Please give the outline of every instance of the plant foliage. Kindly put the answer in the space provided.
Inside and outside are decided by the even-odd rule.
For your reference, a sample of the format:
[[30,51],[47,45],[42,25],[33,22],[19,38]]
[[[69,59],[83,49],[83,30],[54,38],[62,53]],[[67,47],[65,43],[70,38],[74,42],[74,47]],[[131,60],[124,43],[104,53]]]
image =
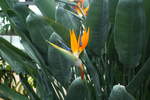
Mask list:
[[[33,0],[33,4],[38,7],[42,15],[36,13],[29,9],[30,2],[21,3],[17,0],[0,0],[0,4],[1,10],[8,20],[15,31],[17,35],[21,37],[21,42],[25,50],[20,50],[12,45],[4,39],[0,37],[0,55],[11,67],[10,71],[14,72],[18,75],[26,93],[21,94],[4,82],[0,84],[0,97],[5,99],[16,100],[150,100],[150,74],[150,57],[149,53],[150,47],[150,18],[149,14],[150,4],[150,0]],[[74,52],[72,48],[77,46],[79,50],[87,40],[89,44],[83,48],[84,52]],[[78,39],[78,43],[76,46],[75,39],[68,37],[74,33]],[[88,36],[84,30],[88,29],[89,27],[90,32],[88,41]],[[31,83],[29,80],[29,76],[32,81]],[[69,45],[71,40],[71,46]],[[82,66],[78,65],[82,64]]]

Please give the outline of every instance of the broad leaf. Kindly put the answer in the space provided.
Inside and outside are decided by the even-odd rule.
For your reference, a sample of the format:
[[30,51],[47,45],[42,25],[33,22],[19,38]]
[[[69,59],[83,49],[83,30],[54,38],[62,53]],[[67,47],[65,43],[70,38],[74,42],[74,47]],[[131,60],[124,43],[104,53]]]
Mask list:
[[120,0],[117,7],[115,22],[114,37],[115,47],[117,51],[119,58],[120,62],[126,67],[130,67],[131,68],[136,67],[139,63],[140,59],[141,59],[144,40],[145,28],[145,17],[144,12],[142,7],[142,3],[141,0]]
[[53,28],[55,32],[59,34],[63,39],[66,43],[67,42],[69,41],[69,30],[64,26],[58,22],[55,21],[55,20],[42,16],[41,15],[41,20],[45,21]]
[[150,55],[149,54],[150,48],[150,44],[149,46],[150,40],[150,15],[149,10],[150,12],[150,8],[149,4],[150,6],[150,1],[148,0],[143,0],[144,2],[144,7],[146,18],[146,34],[144,38],[146,39],[144,39],[145,43],[144,46],[144,50],[143,53],[144,51],[143,57],[143,61],[144,59],[143,63]]
[[2,8],[2,10],[3,8],[5,12],[6,11],[10,9],[11,8],[13,8],[14,4],[18,1],[16,0],[1,0],[0,3],[0,4]]
[[48,45],[46,41],[47,40],[48,40],[50,36],[53,32],[54,31],[52,27],[47,23],[49,22],[45,22],[47,21],[43,19],[42,16],[39,16],[33,13],[29,13],[31,14],[27,17],[27,27],[30,33],[29,32],[30,36],[30,37],[33,43],[37,49],[41,54],[46,61],[47,59]]
[[[49,44],[48,53],[48,58],[49,68],[48,68],[49,70],[54,76],[63,86],[67,86],[71,78],[71,71],[70,69],[72,65],[73,65],[75,64],[71,61],[70,63],[71,58],[70,60],[71,57],[68,57],[71,55],[64,54],[66,53],[62,54],[63,52],[60,51],[53,47]],[[64,50],[66,48],[68,48],[63,42],[62,38],[56,33],[53,33],[50,38],[49,40],[53,43],[63,48],[64,46]]]
[[[68,30],[72,29],[78,32],[79,33],[80,32],[81,22],[80,24],[80,19],[79,19],[72,14],[67,10],[62,7],[58,7],[56,13],[56,21],[65,26]],[[66,34],[65,32],[64,34]]]
[[26,18],[28,15],[30,11],[28,7],[26,6],[20,5],[16,3],[14,7],[14,10],[17,14],[24,22],[25,24]]
[[119,0],[109,0],[109,18],[112,24],[114,24],[115,20],[116,8]]
[[53,92],[52,94],[53,90],[51,86],[52,85],[47,85],[49,84],[54,81],[48,78],[51,78],[51,74],[49,73],[47,73],[47,66],[46,66],[44,61],[39,53],[32,43],[24,36],[23,40],[22,38],[22,43],[25,48],[26,51],[31,58],[34,59],[34,60],[38,65],[37,73],[35,74],[34,75],[35,80],[37,84],[37,88],[36,86],[38,96],[44,100],[52,100],[53,96],[52,96],[53,94]]
[[[39,65],[44,64],[45,63],[42,57],[38,51],[28,38],[24,35],[22,35],[22,39],[21,42],[24,48],[26,53]],[[22,34],[25,34],[23,33],[19,32]]]
[[56,5],[55,0],[33,0],[44,16],[50,17],[49,18],[54,20],[55,19],[55,15]]
[[104,46],[106,42],[107,37],[109,29],[109,22],[108,17],[109,19],[108,10],[108,1],[106,0],[95,0],[91,3],[90,7],[86,21],[88,25],[86,26],[90,28],[90,34],[89,49],[95,53],[95,54],[100,56],[101,54],[101,50]]
[[150,69],[149,64],[150,66],[150,56],[143,66],[132,80],[131,80],[126,88],[129,93],[133,94],[139,89],[141,85],[144,81],[145,80],[149,77]]
[[51,81],[50,77],[52,77],[48,74],[46,73],[48,72],[41,70],[43,69],[39,69],[37,72],[35,79],[36,81],[37,86],[36,84],[37,93],[40,98],[40,99],[45,100],[55,100],[53,99],[54,97],[54,91],[52,86],[51,84],[50,86],[51,82],[54,82],[52,81]]
[[[24,33],[25,33],[26,36],[29,36],[28,31],[26,28],[26,24],[25,21],[26,23],[26,18],[30,10],[29,9],[27,6],[22,6],[17,4],[16,0],[2,0],[0,4],[5,13],[8,17],[8,19],[12,26],[16,28],[15,29],[18,31],[16,32],[20,31]],[[22,38],[22,36],[20,33],[19,36],[20,34]]]
[[7,98],[11,100],[30,100],[28,98],[20,94],[19,94],[13,90],[9,88],[5,85],[1,84],[0,87],[0,93],[2,96]]
[[36,70],[35,64],[31,62],[31,58],[26,54],[22,51],[18,49],[13,46],[8,42],[2,38],[0,38],[0,55],[11,65],[12,69],[13,70],[17,72],[18,73],[22,72],[23,73],[34,73],[35,68]]

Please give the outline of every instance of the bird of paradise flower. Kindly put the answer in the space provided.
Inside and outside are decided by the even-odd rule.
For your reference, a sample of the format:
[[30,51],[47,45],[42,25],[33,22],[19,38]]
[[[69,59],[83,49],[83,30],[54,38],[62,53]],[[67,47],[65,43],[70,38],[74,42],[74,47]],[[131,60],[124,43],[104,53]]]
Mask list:
[[82,15],[87,16],[88,11],[89,9],[89,5],[86,7],[84,7],[84,4],[85,0],[69,0],[69,1],[78,3],[76,4],[78,5],[74,6],[73,7],[75,11],[79,16],[84,16]]
[[79,57],[81,53],[86,47],[88,43],[90,30],[89,27],[86,31],[86,29],[84,29],[82,34],[80,35],[79,36],[77,40],[74,30],[70,30],[70,39],[71,51],[69,51],[56,45],[55,44],[48,41],[48,43],[54,47],[55,48],[64,52],[65,52],[70,55],[75,57],[77,59],[75,63],[75,66],[77,66],[81,69],[80,70],[81,79],[84,79],[84,68],[82,62]]

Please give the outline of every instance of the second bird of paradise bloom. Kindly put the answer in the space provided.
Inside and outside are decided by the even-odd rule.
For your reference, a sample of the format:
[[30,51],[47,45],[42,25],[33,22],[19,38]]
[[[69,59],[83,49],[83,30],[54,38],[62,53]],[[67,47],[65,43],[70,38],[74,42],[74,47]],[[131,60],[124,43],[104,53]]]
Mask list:
[[75,7],[75,9],[77,13],[77,14],[82,16],[83,13],[86,17],[89,9],[89,5],[88,7],[84,7],[84,0],[80,0],[77,4],[78,7]]
[[70,30],[70,39],[71,51],[67,51],[67,50],[60,47],[50,42],[50,44],[54,47],[58,49],[60,49],[66,52],[70,53],[78,59],[76,63],[76,67],[77,65],[80,69],[81,78],[84,79],[84,68],[82,62],[79,58],[79,56],[81,53],[86,47],[88,43],[90,30],[89,27],[86,31],[86,29],[84,29],[82,34],[80,36],[79,34],[78,40],[75,33],[73,30]]
[[69,1],[73,1],[77,2],[77,6],[75,6],[73,7],[78,15],[82,16],[84,16],[82,15],[87,16],[88,10],[89,10],[89,6],[85,7],[84,8],[84,4],[85,0],[71,0]]

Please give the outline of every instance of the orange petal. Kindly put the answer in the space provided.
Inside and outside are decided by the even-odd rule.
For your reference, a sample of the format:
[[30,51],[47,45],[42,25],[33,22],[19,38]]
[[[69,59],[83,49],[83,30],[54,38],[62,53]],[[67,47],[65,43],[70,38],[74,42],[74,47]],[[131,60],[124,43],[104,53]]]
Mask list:
[[79,34],[78,41],[78,49],[80,46],[81,40],[81,36]]
[[71,49],[73,53],[77,53],[79,48],[79,47],[75,33],[72,29],[70,32],[70,37]]
[[80,53],[84,50],[88,43],[89,38],[89,34],[90,30],[89,27],[87,33],[85,29],[81,38],[81,44],[79,49]]
[[87,16],[88,10],[89,10],[89,6],[85,8],[84,7],[83,11],[86,16]]
[[82,14],[81,10],[77,7],[75,7],[75,10],[77,14],[82,16]]
[[84,0],[80,0],[80,1],[83,5],[84,1]]

